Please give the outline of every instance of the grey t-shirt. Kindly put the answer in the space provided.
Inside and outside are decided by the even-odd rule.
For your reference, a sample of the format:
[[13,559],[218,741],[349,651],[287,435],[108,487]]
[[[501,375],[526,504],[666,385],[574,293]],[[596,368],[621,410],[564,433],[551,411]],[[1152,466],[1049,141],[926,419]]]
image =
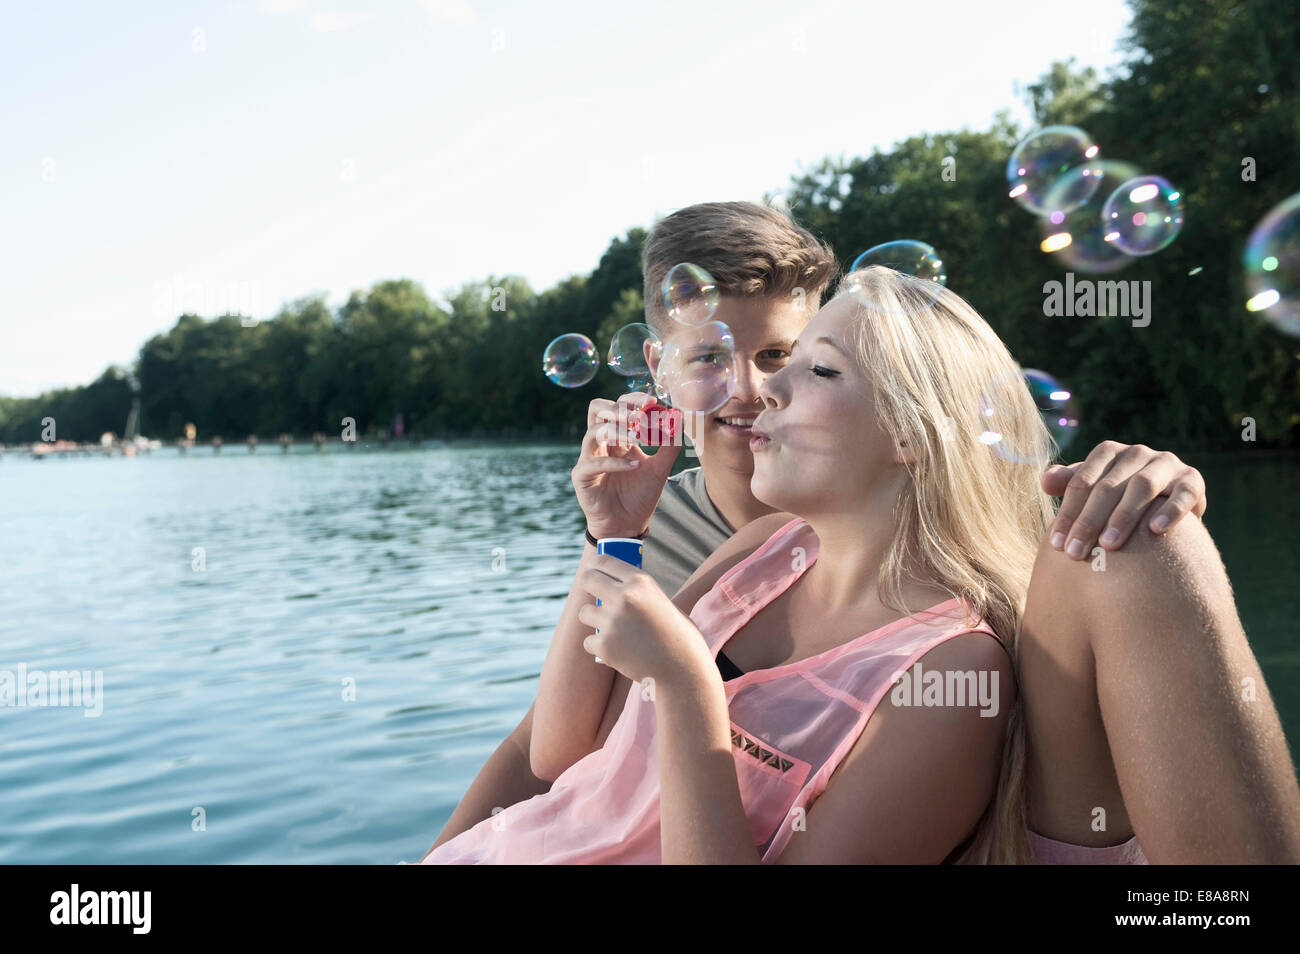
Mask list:
[[653,577],[668,596],[673,596],[700,564],[735,532],[717,510],[706,492],[703,469],[697,466],[669,477],[649,525],[649,533],[642,550],[642,569]]

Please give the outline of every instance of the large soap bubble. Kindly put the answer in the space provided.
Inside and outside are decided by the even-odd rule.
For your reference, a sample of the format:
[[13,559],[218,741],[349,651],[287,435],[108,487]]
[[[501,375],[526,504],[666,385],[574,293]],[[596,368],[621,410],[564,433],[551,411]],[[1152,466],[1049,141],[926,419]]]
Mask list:
[[709,413],[723,407],[736,390],[736,363],[734,339],[728,326],[721,322],[711,321],[679,329],[670,335],[663,344],[662,353],[655,375],[655,381],[666,394],[672,405],[685,411]]
[[928,244],[917,240],[896,240],[872,247],[857,257],[850,267],[849,273],[844,279],[844,287],[870,311],[881,312],[898,307],[905,316],[934,302],[937,295],[932,286],[921,286],[920,296],[905,296],[898,299],[883,298],[862,271],[871,266],[880,266],[942,286],[947,282],[946,267],[934,248]]
[[945,285],[947,281],[946,267],[934,248],[928,244],[917,240],[896,240],[872,247],[857,257],[850,267],[850,273],[871,265],[881,265],[906,274]]
[[980,395],[978,413],[981,430],[978,440],[1001,457],[1014,463],[1044,466],[1051,449],[1041,445],[1032,433],[1021,433],[1013,423],[1024,410],[1023,400],[1026,386],[1033,402],[1058,449],[1063,450],[1071,444],[1078,431],[1079,423],[1076,405],[1072,393],[1051,375],[1036,369],[1023,369],[1021,373],[1001,375],[989,382]]
[[[1026,137],[1015,148],[1006,166],[1006,178],[1010,187],[1009,196],[1023,207],[1037,215],[1046,215],[1054,209],[1064,212],[1078,207],[1089,200],[1099,186],[1090,170],[1094,167],[1099,148],[1084,130],[1074,126],[1056,125],[1044,128]],[[1064,191],[1059,187],[1060,179],[1073,169],[1079,171]],[[1057,194],[1053,202],[1048,203],[1048,194],[1055,189]]]

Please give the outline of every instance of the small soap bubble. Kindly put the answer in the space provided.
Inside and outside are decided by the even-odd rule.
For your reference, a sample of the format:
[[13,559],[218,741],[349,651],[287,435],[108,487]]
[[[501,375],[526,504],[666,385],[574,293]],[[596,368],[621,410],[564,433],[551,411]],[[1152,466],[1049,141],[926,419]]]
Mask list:
[[1259,315],[1285,334],[1300,337],[1300,192],[1281,202],[1263,218],[1250,234],[1243,256],[1247,294],[1246,309]]
[[1071,444],[1078,431],[1079,423],[1076,403],[1071,392],[1051,375],[1036,369],[1023,369],[1019,375],[1011,374],[999,376],[987,385],[981,393],[978,410],[981,431],[978,440],[1004,459],[1019,464],[1044,465],[1052,451],[1043,440],[1041,431],[1025,425],[1023,416],[1031,406],[1037,410],[1057,449],[1063,451]]
[[651,359],[657,361],[662,348],[661,337],[647,323],[635,322],[624,326],[616,331],[611,341],[607,358],[607,366],[616,373],[628,378],[648,378],[651,374]]
[[656,382],[671,405],[685,411],[709,413],[722,407],[735,392],[736,380],[734,339],[728,326],[721,322],[712,321],[676,330],[663,344],[662,355],[655,377]]
[[[1108,186],[1140,176],[1140,170],[1131,163],[1118,160],[1102,160],[1087,168],[1080,167],[1066,173],[1049,189],[1044,201],[1051,212],[1039,220],[1043,238],[1040,248],[1069,270],[1094,274],[1105,274],[1117,271],[1131,265],[1136,259],[1105,238],[1107,231],[1102,216],[1105,200],[1114,189]],[[1061,200],[1062,196],[1078,195],[1077,180],[1084,178],[1084,171],[1090,181],[1100,186],[1082,205],[1066,209],[1067,202]]]
[[586,384],[594,378],[599,366],[599,362],[595,345],[587,336],[576,333],[559,335],[550,342],[544,351],[542,369],[549,380],[562,387],[575,388]]
[[[1073,126],[1058,125],[1047,127],[1028,136],[1015,147],[1006,167],[1009,196],[1023,207],[1037,215],[1048,215],[1054,212],[1066,213],[1088,201],[1100,185],[1095,172],[1099,150],[1086,131]],[[1058,186],[1061,178],[1074,169],[1078,172],[1064,189]],[[1048,195],[1055,189],[1054,200],[1049,203]]]
[[1184,219],[1184,204],[1182,192],[1161,176],[1148,175],[1134,178],[1123,183],[1110,194],[1103,207],[1102,216],[1105,229],[1104,240],[1113,244],[1126,254],[1140,256],[1154,254],[1173,242],[1181,230]]
[[699,325],[711,320],[719,304],[720,294],[712,277],[705,269],[690,263],[680,263],[669,270],[662,284],[662,291],[665,307],[669,316],[684,324]]

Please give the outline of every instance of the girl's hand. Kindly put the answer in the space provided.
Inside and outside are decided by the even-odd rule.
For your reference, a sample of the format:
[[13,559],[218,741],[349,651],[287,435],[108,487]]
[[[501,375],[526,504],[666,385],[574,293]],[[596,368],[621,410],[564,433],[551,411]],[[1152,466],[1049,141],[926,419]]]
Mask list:
[[659,684],[673,684],[717,672],[705,639],[693,622],[680,611],[647,573],[611,556],[602,554],[596,556],[590,568],[580,572],[575,580],[580,588],[600,600],[602,605],[586,604],[579,609],[578,618],[583,624],[601,630],[583,640],[583,648],[633,682],[650,679]]
[[636,443],[635,427],[643,405],[654,402],[652,395],[634,392],[622,395],[617,402],[597,398],[589,404],[587,432],[584,436],[578,462],[571,472],[571,478],[580,504],[587,518],[587,527],[594,537],[635,536],[647,529],[681,445],[680,440],[662,447],[653,455],[645,454]]
[[1084,462],[1067,467],[1058,465],[1046,470],[1041,482],[1048,495],[1065,497],[1048,534],[1052,546],[1077,560],[1085,558],[1097,543],[1106,550],[1118,550],[1127,541],[1148,505],[1159,497],[1168,498],[1151,519],[1148,529],[1157,534],[1165,532],[1189,512],[1199,517],[1207,510],[1206,485],[1200,473],[1169,452],[1158,452],[1143,445],[1126,445],[1109,440],[1097,446]]

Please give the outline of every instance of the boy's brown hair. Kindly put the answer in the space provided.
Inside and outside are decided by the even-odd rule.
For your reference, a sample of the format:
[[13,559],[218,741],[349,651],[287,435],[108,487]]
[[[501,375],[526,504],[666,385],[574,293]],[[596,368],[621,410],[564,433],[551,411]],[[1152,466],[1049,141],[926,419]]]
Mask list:
[[745,201],[700,203],[681,209],[654,224],[643,251],[644,300],[648,324],[663,335],[670,323],[663,299],[662,283],[671,267],[688,261],[707,270],[723,296],[779,298],[803,289],[804,299],[812,312],[820,306],[821,298],[838,268],[832,249],[779,210]]

